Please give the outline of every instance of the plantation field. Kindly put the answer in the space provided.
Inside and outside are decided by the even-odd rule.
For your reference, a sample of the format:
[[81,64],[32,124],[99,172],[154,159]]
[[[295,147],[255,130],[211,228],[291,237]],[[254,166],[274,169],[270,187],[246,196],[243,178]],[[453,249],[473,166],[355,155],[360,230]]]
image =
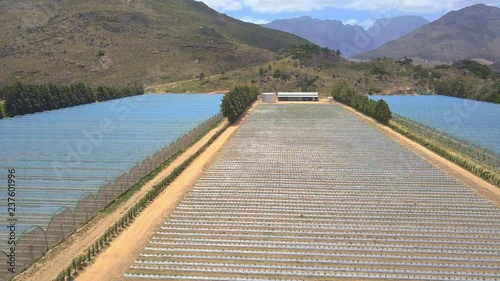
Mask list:
[[[0,177],[15,179],[15,193],[2,192],[0,196],[0,207],[5,211],[0,213],[2,222],[0,250],[9,255],[7,217],[16,219],[15,237],[16,241],[16,271],[20,272],[44,253],[65,238],[108,204],[192,141],[221,118],[219,113],[222,95],[146,95],[5,119],[0,121],[0,144],[7,149],[0,151]],[[6,268],[3,255],[0,280],[5,280],[11,277]],[[16,202],[15,211],[7,212],[7,203]]]
[[387,137],[380,131],[337,105],[315,105],[281,104],[277,105],[259,105],[206,172],[153,236],[124,276],[123,280],[325,280],[339,279],[412,280],[499,280],[500,272],[500,209],[436,167]]
[[478,146],[493,152],[500,157],[500,128],[499,124],[500,116],[500,105],[496,104],[444,96],[370,96],[374,100],[383,99],[388,103],[392,111],[397,114],[452,136],[460,140],[464,140],[470,144]]

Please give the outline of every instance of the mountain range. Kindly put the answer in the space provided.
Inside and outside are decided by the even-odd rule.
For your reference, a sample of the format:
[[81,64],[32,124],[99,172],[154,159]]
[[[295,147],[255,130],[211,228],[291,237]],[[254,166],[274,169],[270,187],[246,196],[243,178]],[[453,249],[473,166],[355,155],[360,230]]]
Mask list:
[[[276,21],[267,25],[287,32],[240,21],[215,11],[201,2],[188,0],[2,0],[0,4],[0,85],[19,80],[32,83],[56,82],[61,83],[84,82],[95,84],[119,85],[125,83],[163,84],[219,74],[235,70],[244,70],[270,63],[280,56],[280,51],[295,45],[311,45],[311,41],[331,49],[339,49],[346,57],[356,54],[355,58],[371,59],[384,56],[399,59],[405,57],[418,57],[431,60],[454,61],[467,58],[493,61],[492,69],[500,69],[500,8],[477,5],[451,12],[435,22],[427,24],[424,18],[408,16],[377,20],[372,27],[366,30],[357,25],[346,25],[339,21],[331,20],[322,21],[306,17],[297,19]],[[415,28],[412,32],[398,39],[393,39]],[[358,54],[382,44],[378,49]],[[295,35],[289,34],[292,29],[296,30]]]
[[286,32],[297,35],[323,47],[327,47],[334,50],[340,50],[344,57],[350,57],[360,53],[375,49],[388,42],[397,39],[422,26],[429,23],[429,21],[419,16],[403,16],[388,18],[377,19],[372,26],[366,30],[362,27],[358,25],[349,25],[337,20],[321,20],[306,16],[298,18],[277,20],[264,25],[265,27]]
[[[465,59],[480,59],[495,62],[500,62],[500,8],[478,4],[456,11],[450,12],[439,19],[429,24],[425,25],[406,35],[398,39],[387,43],[383,45],[378,49],[357,55],[356,58],[363,59],[373,59],[379,57],[388,57],[398,59],[409,57],[448,62],[452,62]],[[494,64],[494,68],[499,67]]]
[[312,44],[306,40],[284,32],[272,30],[253,24],[240,21],[215,11],[204,4],[193,0],[2,0],[0,6],[0,84],[19,80],[34,83],[56,82],[67,83],[81,81],[96,84],[121,84],[125,82],[162,83],[191,79],[202,74],[209,75],[261,64],[271,61],[280,49],[288,48],[292,45]]

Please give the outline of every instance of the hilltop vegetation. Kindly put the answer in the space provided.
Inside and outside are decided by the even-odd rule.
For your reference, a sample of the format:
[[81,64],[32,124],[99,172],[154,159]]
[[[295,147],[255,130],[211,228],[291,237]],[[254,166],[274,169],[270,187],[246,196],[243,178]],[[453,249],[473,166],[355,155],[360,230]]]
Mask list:
[[184,83],[153,88],[149,91],[164,92],[208,92],[231,89],[235,86],[250,82],[265,92],[290,91],[317,91],[324,96],[330,95],[332,87],[339,83],[346,83],[358,93],[369,94],[430,94],[434,93],[449,94],[438,87],[454,79],[466,81],[472,85],[472,90],[462,97],[486,101],[496,101],[492,94],[497,88],[498,74],[492,73],[485,79],[480,78],[474,73],[475,69],[465,69],[458,66],[442,65],[432,68],[413,65],[411,58],[400,61],[388,58],[381,58],[368,62],[352,62],[341,58],[338,52],[325,48],[297,45],[281,52],[271,62],[258,66],[245,68],[228,72],[215,76],[208,76]]
[[41,84],[50,82],[67,84],[83,82],[95,85],[118,85],[130,83],[158,84],[190,79],[203,73],[209,75],[262,64],[271,60],[280,49],[285,49],[294,44],[309,44],[307,40],[279,31],[272,30],[253,24],[245,23],[216,12],[201,2],[190,0],[88,0],[84,1],[76,0],[55,1],[5,0],[0,2],[0,79],[0,85],[18,81]]
[[440,81],[435,84],[435,91],[443,95],[461,98],[464,98],[476,100],[496,103],[500,103],[500,81],[492,82],[487,83],[483,85],[473,82],[473,80],[467,80],[460,78],[454,78],[452,79]]
[[434,82],[434,91],[440,94],[454,97],[471,99],[496,103],[500,103],[500,74],[493,72],[486,66],[470,60],[462,60],[455,63],[451,66],[445,65],[436,66],[435,69],[454,70],[469,76],[470,77],[464,77],[464,75],[446,79],[442,79]]

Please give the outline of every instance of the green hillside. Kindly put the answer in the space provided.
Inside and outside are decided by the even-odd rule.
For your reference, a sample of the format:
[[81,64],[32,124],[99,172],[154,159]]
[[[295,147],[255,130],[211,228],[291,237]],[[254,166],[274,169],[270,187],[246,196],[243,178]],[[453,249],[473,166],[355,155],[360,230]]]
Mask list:
[[273,59],[278,51],[293,44],[310,44],[305,40],[286,33],[267,29],[256,25],[242,22],[216,12],[202,3],[191,0],[85,0],[5,0],[0,2],[0,71],[0,84],[6,84],[16,80],[34,83],[59,82],[63,83],[84,82],[95,84],[120,84],[132,82],[151,84],[191,79],[200,74],[210,75],[245,67],[258,65]]
[[355,62],[344,60],[334,51],[317,47],[296,46],[283,53],[274,60],[262,65],[228,72],[221,75],[209,76],[198,79],[176,83],[152,86],[147,88],[147,92],[213,92],[230,90],[236,85],[243,85],[250,84],[258,86],[262,92],[295,91],[317,91],[323,96],[329,96],[333,87],[338,84],[344,84],[350,86],[357,92],[363,94],[431,94],[435,93],[490,102],[500,103],[500,76],[479,65],[469,61],[462,61],[452,66],[446,65],[439,65],[433,68],[427,68],[420,66],[415,66],[410,59],[400,61],[388,58],[374,60],[367,62]]

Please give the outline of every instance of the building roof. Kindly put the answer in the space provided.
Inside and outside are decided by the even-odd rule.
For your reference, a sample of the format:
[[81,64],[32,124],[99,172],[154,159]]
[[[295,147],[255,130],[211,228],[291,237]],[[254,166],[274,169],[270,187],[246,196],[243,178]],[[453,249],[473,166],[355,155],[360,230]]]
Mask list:
[[319,97],[319,93],[317,92],[279,92],[278,95],[278,97],[294,97],[292,98],[301,97],[305,97],[312,98]]

